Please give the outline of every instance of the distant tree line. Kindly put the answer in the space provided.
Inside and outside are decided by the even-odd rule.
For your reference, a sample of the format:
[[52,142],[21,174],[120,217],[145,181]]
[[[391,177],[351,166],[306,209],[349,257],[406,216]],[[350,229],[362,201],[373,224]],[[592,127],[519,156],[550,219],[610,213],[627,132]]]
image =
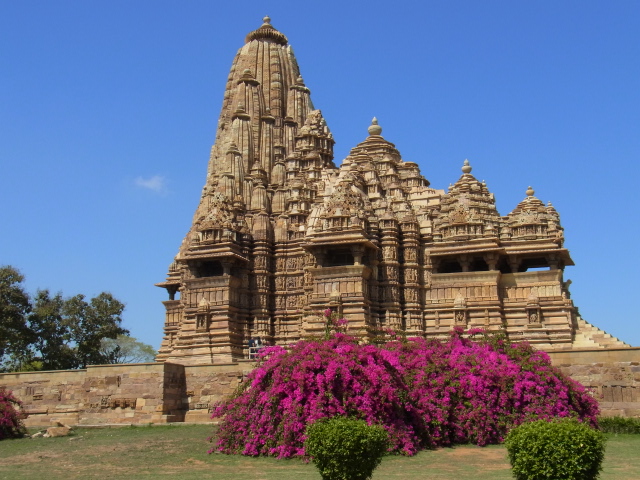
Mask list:
[[26,293],[23,285],[24,276],[12,266],[2,266],[0,270],[0,372],[86,368],[89,364],[102,364],[153,361],[155,354],[153,347],[139,342],[134,338],[128,336],[129,331],[121,326],[122,320],[121,316],[125,306],[109,293],[103,292],[89,300],[82,294],[66,298],[60,293],[53,294],[48,290],[38,290],[33,298]]

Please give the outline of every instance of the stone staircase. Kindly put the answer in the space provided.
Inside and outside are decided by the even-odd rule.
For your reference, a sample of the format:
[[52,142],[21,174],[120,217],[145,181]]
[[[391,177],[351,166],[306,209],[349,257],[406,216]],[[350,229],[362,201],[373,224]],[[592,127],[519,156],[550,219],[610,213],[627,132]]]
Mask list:
[[610,348],[628,348],[632,346],[593,325],[587,322],[580,317],[577,317],[577,322],[573,346],[574,349],[589,348],[595,348],[599,349]]

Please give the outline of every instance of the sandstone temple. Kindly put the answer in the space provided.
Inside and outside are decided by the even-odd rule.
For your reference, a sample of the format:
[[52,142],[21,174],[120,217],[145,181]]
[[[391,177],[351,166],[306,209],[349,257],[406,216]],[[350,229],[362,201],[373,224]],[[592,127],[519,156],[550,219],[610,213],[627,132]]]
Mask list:
[[266,344],[286,344],[323,331],[322,311],[328,307],[349,320],[349,333],[370,338],[388,329],[429,337],[445,336],[455,326],[503,331],[513,340],[526,340],[544,350],[624,347],[628,346],[581,319],[571,299],[563,268],[574,264],[564,244],[563,230],[556,208],[539,200],[530,186],[523,199],[506,217],[499,214],[488,185],[474,177],[471,164],[465,160],[459,177],[446,191],[431,187],[416,163],[403,160],[395,145],[383,137],[375,117],[364,138],[337,167],[333,159],[334,139],[320,110],[315,109],[286,36],[274,28],[266,16],[263,26],[248,34],[231,67],[202,195],[191,226],[161,286],[168,291],[164,338],[157,361],[189,365],[223,363],[248,358],[249,340],[256,337]]

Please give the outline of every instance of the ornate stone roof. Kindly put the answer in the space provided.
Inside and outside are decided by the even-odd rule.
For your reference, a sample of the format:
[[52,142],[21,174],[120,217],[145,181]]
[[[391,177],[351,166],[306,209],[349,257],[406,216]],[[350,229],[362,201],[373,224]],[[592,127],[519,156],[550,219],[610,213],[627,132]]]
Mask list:
[[528,187],[525,199],[517,205],[515,209],[504,218],[504,227],[502,233],[503,240],[518,240],[551,239],[557,240],[561,246],[563,242],[563,229],[560,223],[560,219],[557,212],[550,202],[546,207],[544,203],[534,196],[535,191],[530,187]]
[[501,219],[496,209],[494,196],[487,188],[486,183],[478,181],[471,173],[472,168],[466,159],[462,168],[463,174],[455,184],[450,187],[448,193],[441,198],[439,210],[434,223],[434,241],[466,241],[473,238],[494,237],[498,235]]

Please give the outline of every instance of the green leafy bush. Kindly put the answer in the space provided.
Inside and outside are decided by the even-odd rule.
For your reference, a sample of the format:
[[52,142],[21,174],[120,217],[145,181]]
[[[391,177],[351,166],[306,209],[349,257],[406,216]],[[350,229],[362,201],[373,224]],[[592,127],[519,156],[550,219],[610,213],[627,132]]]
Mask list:
[[592,480],[598,477],[604,456],[605,442],[603,433],[573,419],[562,419],[553,421],[540,420],[519,425],[510,431],[505,442],[514,476],[518,480]]
[[323,418],[308,426],[306,430],[307,438],[304,445],[306,452],[312,459],[324,480],[365,480],[371,477],[374,470],[380,463],[387,449],[387,432],[383,427],[375,425],[369,425],[363,420],[341,417]]
[[599,418],[598,422],[600,429],[603,433],[620,434],[640,434],[640,418],[632,418],[616,416],[612,417],[603,417]]

